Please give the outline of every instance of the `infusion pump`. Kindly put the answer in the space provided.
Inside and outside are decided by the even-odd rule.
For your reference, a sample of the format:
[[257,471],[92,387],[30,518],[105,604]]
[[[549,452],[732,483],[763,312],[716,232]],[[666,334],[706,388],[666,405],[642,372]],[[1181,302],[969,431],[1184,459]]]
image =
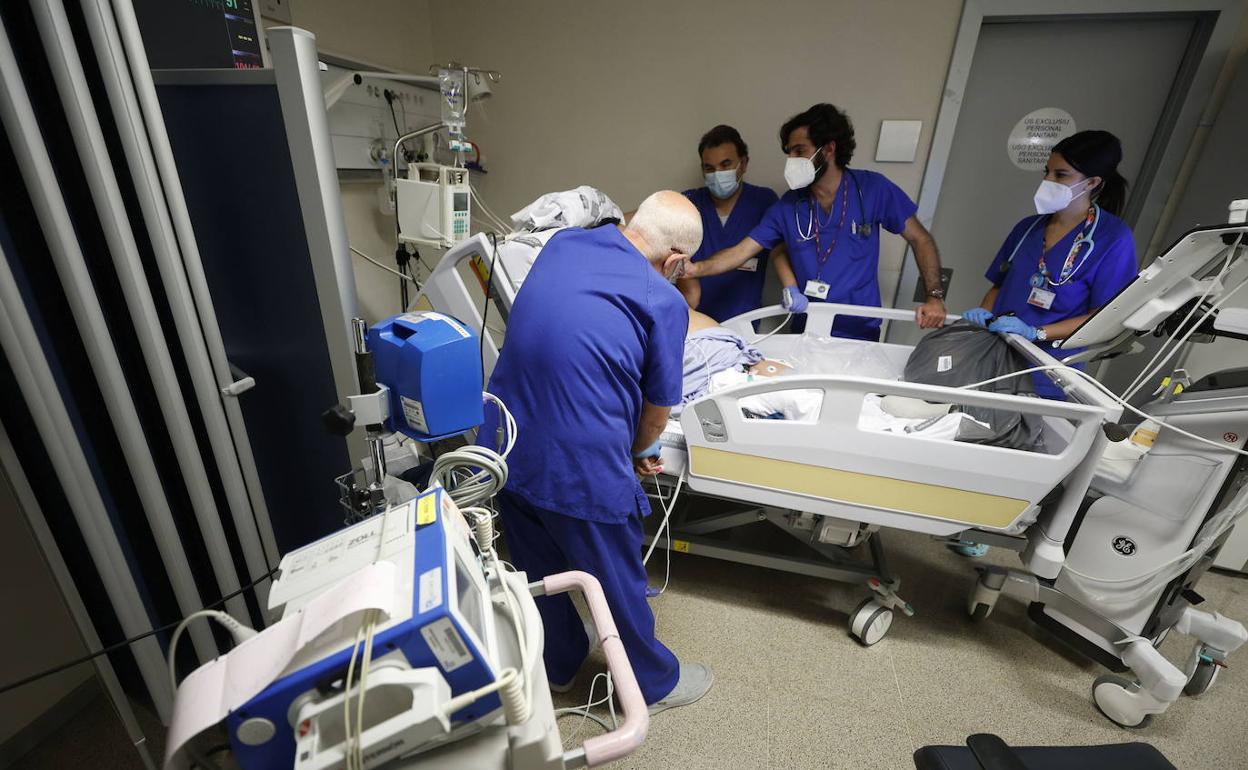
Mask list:
[[413,163],[408,165],[407,178],[396,179],[396,203],[401,242],[447,249],[468,236],[470,225],[470,198],[469,173],[467,169],[430,163]]

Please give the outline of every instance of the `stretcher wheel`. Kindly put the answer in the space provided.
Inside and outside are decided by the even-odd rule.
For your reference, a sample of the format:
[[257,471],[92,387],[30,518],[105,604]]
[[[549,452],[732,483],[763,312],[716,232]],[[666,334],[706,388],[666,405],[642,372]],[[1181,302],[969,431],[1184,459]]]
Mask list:
[[978,622],[984,620],[990,615],[992,609],[989,605],[982,603],[976,603],[973,608],[970,614],[970,617],[973,622]]
[[893,619],[893,610],[881,604],[874,598],[867,598],[850,614],[850,635],[864,646],[871,646],[883,639],[891,627]]
[[1093,700],[1099,711],[1108,719],[1121,727],[1132,729],[1142,729],[1151,725],[1153,714],[1137,714],[1132,706],[1131,699],[1122,697],[1126,693],[1132,693],[1140,689],[1138,684],[1115,675],[1103,675],[1094,681],[1092,689]]
[[1199,697],[1209,690],[1218,676],[1219,666],[1201,659],[1197,664],[1196,668],[1184,689],[1184,693],[1190,696]]

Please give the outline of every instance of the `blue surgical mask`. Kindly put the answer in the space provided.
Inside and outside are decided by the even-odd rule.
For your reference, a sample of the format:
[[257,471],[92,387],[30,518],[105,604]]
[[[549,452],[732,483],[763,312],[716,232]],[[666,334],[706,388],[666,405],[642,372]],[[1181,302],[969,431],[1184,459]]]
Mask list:
[[706,185],[713,196],[721,200],[731,197],[736,191],[739,185],[738,172],[737,168],[712,172],[704,175]]

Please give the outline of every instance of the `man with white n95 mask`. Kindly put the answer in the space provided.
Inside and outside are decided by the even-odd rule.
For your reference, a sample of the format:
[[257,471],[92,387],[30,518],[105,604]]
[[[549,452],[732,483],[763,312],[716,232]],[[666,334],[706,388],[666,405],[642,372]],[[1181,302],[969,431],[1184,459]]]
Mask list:
[[[683,346],[690,316],[683,298],[661,271],[668,257],[693,255],[702,241],[701,221],[695,206],[679,193],[664,190],[646,198],[626,227],[604,226],[589,230],[571,228],[554,236],[539,254],[514,303],[503,348],[488,388],[505,402],[516,419],[518,436],[508,460],[509,479],[498,495],[503,530],[514,565],[534,577],[570,570],[585,570],[600,581],[643,694],[654,712],[695,702],[708,691],[713,681],[708,667],[682,663],[654,636],[654,617],[646,599],[647,577],[641,557],[642,520],[651,510],[637,477],[660,473],[658,441],[672,407],[682,400]],[[591,649],[581,619],[566,594],[536,600],[545,625],[545,664],[553,690],[568,690]],[[492,447],[496,441],[498,414],[489,409],[479,442]]]
[[[784,177],[791,190],[770,207],[757,226],[738,243],[696,263],[671,261],[673,270],[682,271],[685,278],[702,278],[732,271],[765,249],[773,249],[771,262],[783,288],[782,305],[797,316],[789,327],[796,333],[805,329],[805,313],[810,301],[872,306],[882,304],[878,275],[881,228],[902,236],[911,248],[922,275],[927,300],[915,309],[916,322],[925,329],[942,326],[946,315],[939,257],[935,241],[916,217],[917,206],[899,187],[879,173],[848,167],[857,144],[849,117],[832,104],[817,104],[785,121],[778,136],[786,157]],[[862,317],[837,316],[831,328],[831,335],[877,341],[881,320]]]

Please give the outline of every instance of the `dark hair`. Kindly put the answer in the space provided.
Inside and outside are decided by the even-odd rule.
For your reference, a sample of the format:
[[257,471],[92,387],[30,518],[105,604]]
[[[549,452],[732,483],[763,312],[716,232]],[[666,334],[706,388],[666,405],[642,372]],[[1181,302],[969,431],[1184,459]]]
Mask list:
[[1103,181],[1091,195],[1099,206],[1117,216],[1123,211],[1127,192],[1127,180],[1116,170],[1122,158],[1122,147],[1119,139],[1111,133],[1103,130],[1084,130],[1067,137],[1053,147],[1052,152],[1062,155],[1068,163],[1086,177],[1101,177]]
[[704,150],[724,144],[730,143],[734,144],[739,156],[743,158],[748,157],[748,148],[738,131],[734,128],[724,124],[720,124],[711,129],[702,136],[698,145],[698,153],[700,158]]
[[780,145],[787,153],[788,139],[790,134],[799,127],[806,127],[812,143],[815,147],[822,147],[831,141],[835,143],[835,164],[841,168],[847,166],[852,158],[856,145],[853,127],[847,115],[832,104],[819,103],[792,117],[784,123],[779,132]]

